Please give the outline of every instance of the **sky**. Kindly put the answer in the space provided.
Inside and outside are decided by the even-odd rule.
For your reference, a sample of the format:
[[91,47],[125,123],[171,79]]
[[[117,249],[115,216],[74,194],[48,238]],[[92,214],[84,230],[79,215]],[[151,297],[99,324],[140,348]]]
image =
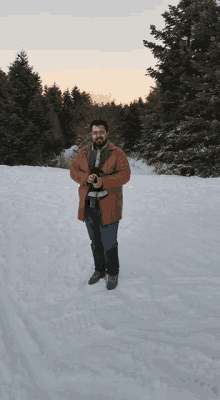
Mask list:
[[150,24],[155,25],[158,30],[164,29],[165,21],[161,14],[169,10],[168,4],[176,7],[180,2],[175,0],[166,1],[158,0],[154,1],[148,0],[127,1],[122,2],[114,0],[110,2],[84,0],[75,2],[68,0],[57,2],[49,0],[35,2],[20,1],[12,5],[6,1],[1,9],[0,24],[0,36],[5,39],[0,41],[0,67],[4,72],[8,73],[10,65],[23,48],[27,53],[29,65],[33,67],[33,72],[38,72],[42,81],[42,85],[52,86],[55,82],[60,88],[63,93],[68,87],[70,91],[76,85],[83,92],[90,93],[93,101],[105,103],[114,100],[116,104],[127,104],[142,97],[143,102],[157,82],[149,76],[145,76],[149,67],[155,68],[159,60],[154,57],[150,49],[144,46],[143,39],[163,45],[163,41],[156,41],[151,33]]
[[118,230],[119,272],[118,286],[112,291],[107,290],[104,279],[91,286],[87,284],[94,271],[94,263],[88,234],[85,224],[78,220],[79,184],[71,179],[69,170],[41,167],[0,165],[0,339],[0,369],[1,399],[14,400],[68,400],[218,400],[220,393],[220,272],[219,268],[220,250],[219,244],[220,230],[220,178],[185,177],[174,175],[155,175],[153,166],[128,158],[131,174],[129,182],[123,186],[123,208]]

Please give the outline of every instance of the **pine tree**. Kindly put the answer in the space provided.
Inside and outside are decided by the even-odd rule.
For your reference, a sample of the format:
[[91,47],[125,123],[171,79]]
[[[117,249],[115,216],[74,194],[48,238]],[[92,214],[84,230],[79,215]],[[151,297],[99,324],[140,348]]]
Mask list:
[[40,95],[35,95],[31,100],[28,106],[28,110],[27,115],[28,119],[29,119],[24,131],[24,135],[27,130],[28,140],[28,145],[23,147],[24,151],[26,155],[26,165],[44,165],[53,154],[52,144],[53,140],[53,124],[51,116],[51,110],[50,106],[44,98]]
[[[160,72],[148,68],[150,75],[156,78],[160,90],[161,114],[161,129],[158,136],[156,131],[152,139],[158,142],[157,138],[160,137],[160,147],[156,156],[151,161],[156,167],[156,173],[166,173],[185,174],[187,168],[190,173],[205,177],[214,176],[220,172],[218,164],[219,154],[219,80],[220,40],[219,9],[214,0],[210,0],[208,4],[198,1],[191,1],[182,0],[177,8],[169,6],[172,10],[169,15],[166,11],[163,15],[167,22],[167,26],[164,32],[157,31],[151,26],[154,36],[163,38],[166,44],[165,48],[144,41],[147,46],[153,49],[155,55],[161,59]],[[161,168],[161,163],[165,163],[167,168]],[[145,156],[150,156],[147,148]]]
[[62,93],[58,86],[57,86],[54,81],[54,85],[50,87],[45,86],[45,90],[43,96],[46,100],[49,105],[49,113],[50,119],[52,123],[52,128],[50,128],[51,139],[51,143],[49,144],[48,153],[50,149],[53,150],[55,155],[58,155],[64,147],[65,143],[65,137],[61,125],[62,113],[63,109],[62,102]]
[[[85,110],[87,107],[87,103],[90,102],[92,106],[92,101],[90,96],[88,93],[88,98],[86,99],[82,94],[76,85],[75,85],[71,92],[72,102],[73,106],[74,118],[74,125],[76,129],[80,122],[82,122],[85,118]],[[84,94],[86,93],[84,92],[83,92]]]
[[122,138],[124,145],[123,143],[123,148],[126,153],[128,153],[132,152],[132,151],[139,140],[141,135],[142,128],[141,126],[140,111],[139,111],[142,107],[142,101],[139,97],[139,101],[138,103],[134,101],[130,103],[128,110],[124,119],[123,130]]
[[154,159],[157,155],[162,145],[161,139],[162,133],[161,129],[162,125],[162,116],[161,97],[160,92],[158,84],[155,88],[151,87],[151,91],[147,97],[146,102],[143,107],[139,108],[142,130],[141,137],[138,144],[134,145],[134,150],[139,153],[138,160],[141,158],[146,158],[147,154],[147,160],[149,165],[153,164]]
[[7,126],[7,124],[9,120],[9,115],[12,115],[13,111],[12,105],[12,101],[9,97],[9,85],[7,76],[5,72],[3,72],[0,68],[0,164],[9,164],[9,166],[11,161],[10,157],[10,154],[8,154],[8,150],[10,146],[9,140],[9,126]]
[[115,146],[120,147],[123,140],[122,135],[122,126],[120,117],[120,113],[122,109],[122,104],[116,105],[114,101],[111,101],[111,103],[104,104],[104,105],[100,107],[100,118],[107,121],[109,128],[109,138],[110,142],[114,144]]
[[64,147],[66,150],[75,144],[76,137],[76,133],[74,131],[74,119],[73,104],[71,96],[68,87],[67,90],[63,93],[62,98],[62,108],[60,116],[60,122],[63,133],[64,138],[65,142]]
[[[23,49],[14,62],[9,68],[9,72],[7,76],[7,96],[8,100],[5,105],[4,110],[4,118],[2,121],[2,128],[5,138],[5,145],[1,154],[1,163],[7,163],[10,165],[30,165],[34,161],[30,158],[30,154],[33,153],[33,145],[40,142],[42,133],[39,126],[35,126],[32,120],[32,115],[28,114],[29,107],[34,98],[41,96],[42,90],[41,82],[38,73],[33,73],[32,71],[33,67],[29,67],[27,57]],[[43,115],[41,115],[39,120],[43,121]]]
[[[220,176],[220,165],[219,161],[220,151],[220,85],[219,81],[220,65],[220,9],[213,1],[209,1],[207,5],[200,6],[199,17],[193,21],[192,28],[192,34],[190,43],[183,46],[186,53],[187,54],[196,73],[192,75],[188,76],[184,73],[181,78],[181,84],[180,91],[186,79],[189,89],[179,107],[181,119],[176,131],[179,133],[170,138],[173,148],[179,149],[180,153],[176,159],[179,164],[188,164],[196,173],[203,177]],[[189,8],[196,13],[195,3]]]
[[119,146],[124,152],[125,150],[125,140],[123,140],[124,130],[125,132],[124,128],[126,121],[126,116],[128,115],[129,109],[129,105],[127,104],[126,103],[123,107],[121,103],[120,103],[118,119],[119,119],[118,127],[117,131],[120,138],[120,142]]
[[84,91],[81,93],[79,89],[75,86],[71,93],[72,95],[72,99],[74,106],[74,127],[75,143],[78,147],[80,149],[85,146],[91,139],[89,130],[89,122],[91,119],[91,114],[93,107],[92,99],[90,94]]

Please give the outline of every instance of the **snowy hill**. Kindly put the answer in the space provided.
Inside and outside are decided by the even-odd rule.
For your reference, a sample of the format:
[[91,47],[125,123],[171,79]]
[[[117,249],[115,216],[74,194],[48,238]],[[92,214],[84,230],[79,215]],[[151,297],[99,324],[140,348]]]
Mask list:
[[26,166],[0,166],[0,250],[0,304],[1,310],[0,341],[0,379],[2,400],[59,400],[64,399],[119,400],[166,400],[218,399],[220,394],[220,345],[219,341],[220,323],[220,271],[219,267],[220,251],[220,178],[208,179],[170,175],[155,175],[153,168],[129,158],[132,179],[123,187],[123,218],[119,223],[118,237],[120,266],[118,288],[107,292],[104,279],[91,287],[87,283],[94,270],[90,241],[85,224],[77,219],[79,199],[78,192],[79,185],[70,178],[69,170]]

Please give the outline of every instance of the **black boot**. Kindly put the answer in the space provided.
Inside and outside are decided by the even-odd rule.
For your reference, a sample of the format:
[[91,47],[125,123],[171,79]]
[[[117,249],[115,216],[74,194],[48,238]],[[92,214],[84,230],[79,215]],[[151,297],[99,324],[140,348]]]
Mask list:
[[95,284],[96,283],[101,279],[106,277],[106,273],[105,270],[100,272],[99,271],[95,271],[94,273],[88,282],[89,285]]

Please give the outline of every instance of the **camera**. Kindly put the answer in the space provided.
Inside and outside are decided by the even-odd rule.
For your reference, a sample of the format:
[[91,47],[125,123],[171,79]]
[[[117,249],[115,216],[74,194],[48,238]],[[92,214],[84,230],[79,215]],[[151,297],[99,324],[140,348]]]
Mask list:
[[[104,172],[99,168],[97,167],[95,167],[91,169],[90,174],[90,175],[95,174],[98,176],[94,178],[93,183],[97,183],[97,177],[101,177],[104,176]],[[102,190],[101,188],[97,189],[94,188],[92,183],[88,184],[89,186],[89,190],[92,191],[98,191]]]

